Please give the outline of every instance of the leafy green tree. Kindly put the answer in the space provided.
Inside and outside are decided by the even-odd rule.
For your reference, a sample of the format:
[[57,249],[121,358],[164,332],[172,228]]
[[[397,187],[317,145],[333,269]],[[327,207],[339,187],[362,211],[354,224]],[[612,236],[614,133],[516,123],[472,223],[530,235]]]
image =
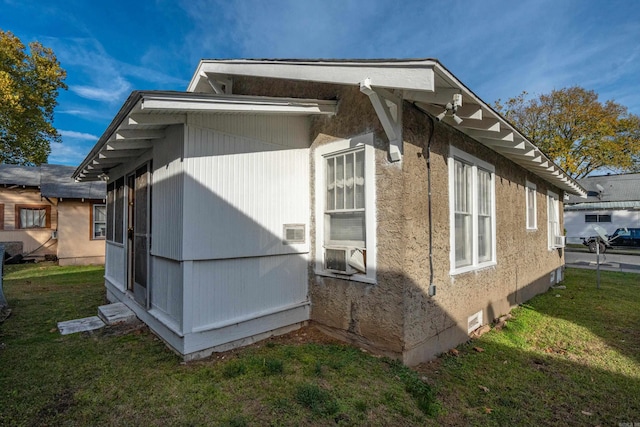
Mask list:
[[52,50],[37,42],[29,43],[29,53],[19,38],[0,29],[0,163],[32,165],[38,165],[46,162],[50,151],[50,142],[60,142],[60,136],[53,126],[53,113],[57,102],[58,90],[67,88],[64,82],[67,74],[61,67]]
[[508,100],[503,104],[499,99],[493,106],[518,128],[526,136],[570,175],[575,178],[581,178],[597,170],[607,170],[629,171],[640,170],[640,117],[629,113],[626,107],[612,101],[600,102],[596,93],[577,86],[553,91],[528,100],[526,92]]

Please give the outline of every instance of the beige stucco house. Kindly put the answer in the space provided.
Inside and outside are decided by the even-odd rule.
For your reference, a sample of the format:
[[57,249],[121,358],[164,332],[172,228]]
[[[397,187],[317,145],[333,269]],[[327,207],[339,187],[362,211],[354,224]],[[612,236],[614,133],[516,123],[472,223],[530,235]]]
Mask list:
[[584,195],[584,190],[520,133],[436,60],[202,60],[186,92],[133,92],[74,175],[81,181],[108,179],[106,263],[105,283],[109,300],[124,302],[175,350],[189,360],[313,323],[327,333],[414,365],[467,340],[471,332],[561,280],[563,268],[562,203],[564,194]]
[[20,254],[27,259],[57,259],[60,265],[103,264],[106,229],[106,186],[104,182],[79,183],[72,178],[75,167],[48,164],[37,167],[1,164],[0,169],[0,243],[4,244],[8,253],[14,255]]

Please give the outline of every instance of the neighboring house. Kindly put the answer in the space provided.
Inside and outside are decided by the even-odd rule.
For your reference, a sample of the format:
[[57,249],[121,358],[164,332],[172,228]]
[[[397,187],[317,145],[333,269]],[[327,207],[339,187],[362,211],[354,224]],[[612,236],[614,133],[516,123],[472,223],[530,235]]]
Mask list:
[[568,243],[582,243],[581,237],[597,236],[593,226],[598,225],[605,229],[608,234],[612,234],[618,228],[640,228],[640,173],[630,174],[610,175],[587,177],[578,181],[587,191],[587,199],[571,195],[565,200],[564,209],[564,217],[566,234]]
[[36,260],[57,258],[60,265],[96,264],[104,263],[106,216],[106,184],[102,182],[77,183],[72,177],[75,167],[45,164],[37,167],[0,164],[0,242],[4,243],[9,254],[14,255],[20,252],[26,259],[31,258]]
[[327,333],[410,364],[419,363],[468,339],[470,332],[560,281],[563,266],[562,203],[564,193],[585,195],[581,187],[435,60],[296,61],[292,60],[202,60],[186,92],[134,91],[74,175],[83,182],[108,178],[107,215],[106,289],[109,300],[124,302],[164,340],[188,360],[295,329],[309,320]]

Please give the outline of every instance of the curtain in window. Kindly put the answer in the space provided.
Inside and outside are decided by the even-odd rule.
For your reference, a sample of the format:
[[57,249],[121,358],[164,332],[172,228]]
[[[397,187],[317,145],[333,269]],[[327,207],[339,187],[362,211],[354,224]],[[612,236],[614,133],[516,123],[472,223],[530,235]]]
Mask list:
[[560,235],[559,230],[559,203],[557,198],[550,195],[548,198],[549,203],[548,210],[549,225],[548,229],[550,246],[553,247],[555,246],[555,237]]
[[93,221],[94,221],[93,228],[93,238],[102,238],[106,236],[106,217],[107,217],[105,205],[94,205],[93,208],[94,208]]
[[20,224],[21,228],[46,228],[46,209],[24,209],[20,209]]
[[491,208],[492,204],[491,183],[491,174],[485,170],[478,169],[477,183],[478,187],[478,261],[483,262],[490,261],[492,257],[491,224]]
[[532,229],[536,228],[536,220],[535,222],[536,217],[535,200],[536,190],[530,187],[526,187],[527,197],[527,228]]
[[456,267],[466,266],[472,264],[471,247],[472,232],[471,227],[472,216],[471,195],[471,166],[460,161],[456,160],[454,164],[455,174],[454,172],[455,228],[455,255]]
[[364,150],[332,156],[326,159],[326,210],[328,218],[327,224],[328,228],[327,233],[328,240],[337,241],[365,242],[365,203],[364,188],[365,184],[364,173]]

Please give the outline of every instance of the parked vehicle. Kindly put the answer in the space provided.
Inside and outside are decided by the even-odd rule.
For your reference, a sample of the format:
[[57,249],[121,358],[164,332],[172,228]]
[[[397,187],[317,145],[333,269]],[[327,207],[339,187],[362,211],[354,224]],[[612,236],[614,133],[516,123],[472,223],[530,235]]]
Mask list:
[[597,245],[600,245],[599,252],[604,253],[608,249],[616,248],[635,247],[640,248],[640,228],[625,228],[617,228],[612,235],[607,235],[597,229],[595,230],[599,232],[599,236],[592,236],[588,238],[582,238],[584,245],[588,247],[590,252],[595,253],[597,250]]

